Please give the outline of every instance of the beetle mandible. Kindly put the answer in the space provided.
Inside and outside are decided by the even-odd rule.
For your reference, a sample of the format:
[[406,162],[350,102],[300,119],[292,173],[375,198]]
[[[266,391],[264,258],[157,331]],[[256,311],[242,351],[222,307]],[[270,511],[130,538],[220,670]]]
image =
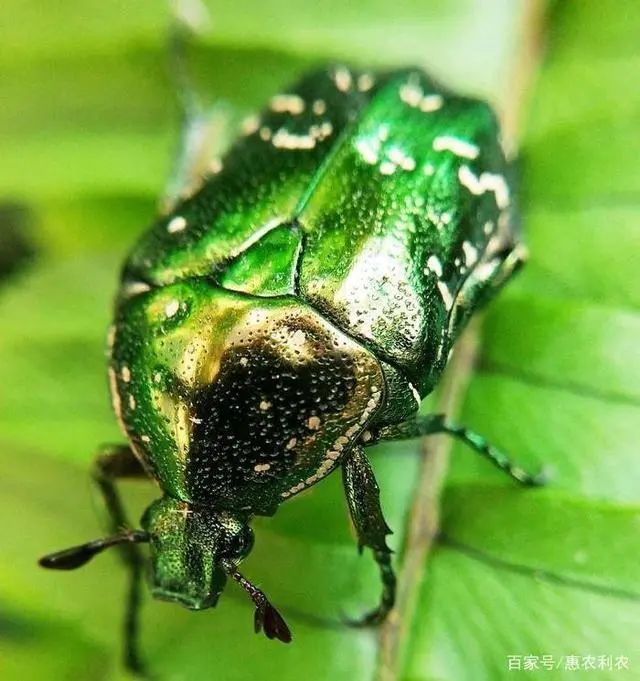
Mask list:
[[[381,570],[382,592],[379,605],[361,622],[380,623],[394,603],[396,583],[386,536],[390,533],[379,502],[379,490],[364,447],[383,441],[445,432],[463,441],[524,485],[539,482],[474,433],[448,422],[443,415],[420,416],[417,408],[438,382],[457,337],[472,315],[488,301],[522,264],[524,249],[515,240],[511,226],[510,188],[495,115],[486,103],[454,94],[417,68],[375,73],[333,65],[304,77],[243,126],[243,133],[192,196],[180,200],[142,236],[124,265],[110,338],[109,374],[114,410],[129,444],[103,450],[97,457],[94,475],[111,515],[114,535],[44,557],[42,566],[71,570],[109,546],[124,545],[132,574],[131,604],[135,604],[142,563],[135,544],[149,543],[152,595],[198,609],[214,606],[229,577],[240,583],[255,603],[255,629],[286,642],[292,640],[287,624],[268,599],[237,570],[254,543],[249,522],[254,515],[273,515],[279,505],[340,468],[359,546],[370,549]],[[143,515],[140,529],[130,529],[115,484],[118,478],[147,476],[157,481],[163,494]],[[127,661],[132,668],[140,665],[135,644],[135,614],[128,615]]]

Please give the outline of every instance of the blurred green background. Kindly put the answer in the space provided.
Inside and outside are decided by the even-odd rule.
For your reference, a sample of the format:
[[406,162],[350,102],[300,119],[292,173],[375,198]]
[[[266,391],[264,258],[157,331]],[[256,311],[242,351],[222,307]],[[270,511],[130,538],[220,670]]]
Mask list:
[[[295,643],[287,648],[252,634],[252,609],[242,593],[230,587],[216,610],[194,614],[168,604],[145,601],[142,643],[157,680],[299,679],[437,681],[589,678],[640,679],[639,483],[640,363],[640,171],[640,4],[615,0],[546,3],[530,0],[363,0],[353,2],[207,1],[211,21],[188,54],[199,90],[209,102],[222,102],[220,146],[224,147],[237,122],[309,65],[337,58],[364,65],[418,64],[455,87],[491,100],[505,121],[509,144],[519,143],[523,223],[532,261],[466,340],[473,364],[462,357],[425,410],[445,405],[459,412],[459,418],[531,468],[543,461],[554,467],[554,481],[545,489],[522,491],[467,451],[438,440],[381,446],[372,455],[398,556],[402,589],[398,612],[379,630],[353,630],[341,624],[342,614],[358,614],[375,602],[378,581],[370,558],[357,556],[337,475],[284,505],[276,517],[256,523],[257,545],[245,568],[282,610],[294,630]],[[178,141],[178,108],[166,67],[167,6],[157,0],[57,0],[4,0],[0,28],[0,545],[0,679],[127,679],[118,659],[125,574],[115,555],[105,555],[77,574],[44,573],[35,566],[39,554],[102,535],[104,523],[86,471],[97,444],[120,439],[108,402],[103,347],[120,260],[152,218]],[[125,492],[137,513],[154,494],[149,485],[127,482]],[[443,537],[432,544],[428,531],[437,525]]]

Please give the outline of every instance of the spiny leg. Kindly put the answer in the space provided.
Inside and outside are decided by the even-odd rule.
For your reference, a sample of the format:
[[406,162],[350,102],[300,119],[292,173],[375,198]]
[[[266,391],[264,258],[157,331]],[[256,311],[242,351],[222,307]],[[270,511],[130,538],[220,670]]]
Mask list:
[[[130,527],[116,484],[117,479],[147,477],[144,469],[129,447],[123,446],[110,446],[102,449],[94,461],[93,478],[101,492],[109,515],[110,530],[115,533],[120,532],[125,528]],[[130,580],[124,624],[125,649],[124,653],[126,666],[135,673],[143,673],[144,669],[139,652],[138,638],[141,579],[143,567],[143,561],[137,546],[133,543],[128,543],[121,546],[121,555],[130,573]]]
[[222,103],[212,106],[205,105],[193,83],[188,63],[187,48],[194,34],[206,26],[209,20],[204,6],[197,3],[189,3],[190,9],[197,8],[197,13],[184,11],[183,3],[174,3],[169,31],[168,50],[170,78],[177,97],[181,120],[181,133],[172,169],[167,182],[161,207],[164,212],[170,212],[181,196],[192,193],[203,176],[210,170],[215,150],[221,137],[227,122],[225,107]]
[[352,624],[361,625],[377,624],[382,621],[394,605],[396,589],[396,578],[391,563],[391,550],[386,543],[386,537],[391,531],[384,518],[380,503],[379,488],[372,469],[362,447],[356,447],[347,456],[342,465],[344,487],[351,517],[357,533],[359,550],[362,551],[363,546],[370,548],[379,567],[382,583],[382,594],[379,607]]
[[392,440],[407,439],[440,433],[445,433],[454,437],[461,441],[488,460],[495,466],[506,473],[518,483],[527,486],[538,486],[543,484],[547,481],[548,477],[544,469],[534,474],[528,472],[513,462],[508,456],[492,445],[482,436],[462,426],[447,421],[445,415],[440,414],[425,416],[417,416],[413,419],[399,424],[382,428],[376,433],[376,439]]

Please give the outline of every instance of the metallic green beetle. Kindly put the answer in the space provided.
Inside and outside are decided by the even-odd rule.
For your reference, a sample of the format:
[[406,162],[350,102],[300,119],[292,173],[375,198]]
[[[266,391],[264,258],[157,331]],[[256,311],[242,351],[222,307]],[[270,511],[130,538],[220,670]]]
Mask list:
[[[248,121],[240,138],[193,195],[180,201],[142,236],[124,266],[111,336],[109,371],[114,408],[129,444],[100,453],[95,474],[111,512],[115,535],[45,557],[43,566],[64,569],[77,567],[108,546],[125,543],[136,585],[142,566],[134,543],[149,542],[152,594],[197,610],[215,605],[229,575],[241,584],[256,603],[256,629],[287,642],[291,638],[286,624],[264,595],[237,571],[254,542],[249,523],[253,515],[273,515],[279,505],[341,467],[347,500],[360,545],[370,548],[380,568],[383,588],[380,603],[362,622],[379,622],[394,604],[395,583],[377,485],[363,448],[381,441],[445,432],[462,439],[524,485],[538,482],[475,434],[447,422],[442,415],[418,416],[419,403],[437,384],[455,341],[468,320],[519,268],[524,250],[514,242],[510,225],[510,191],[496,118],[487,104],[451,93],[416,68],[372,74],[337,66],[314,72],[272,99],[260,116]],[[144,513],[141,530],[120,530],[128,526],[115,486],[116,478],[145,475],[158,481],[163,496]],[[130,666],[138,664],[133,640],[128,653]],[[128,632],[133,637],[136,615],[128,616]],[[139,599],[134,585],[130,602]]]

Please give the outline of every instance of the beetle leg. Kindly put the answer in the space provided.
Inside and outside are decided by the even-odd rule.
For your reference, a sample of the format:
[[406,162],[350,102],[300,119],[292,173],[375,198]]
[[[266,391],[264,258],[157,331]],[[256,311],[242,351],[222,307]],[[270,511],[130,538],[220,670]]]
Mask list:
[[169,213],[180,198],[195,191],[203,176],[210,170],[215,150],[222,138],[227,124],[226,107],[221,103],[211,106],[205,105],[193,83],[188,65],[187,50],[192,35],[201,29],[207,21],[207,17],[182,17],[175,8],[170,26],[168,44],[170,77],[176,94],[181,120],[181,130],[174,161],[165,189],[161,207],[163,212]]
[[365,546],[371,549],[380,570],[382,585],[382,594],[379,606],[359,620],[351,623],[358,625],[376,624],[382,621],[393,606],[395,600],[396,578],[391,563],[391,549],[387,546],[386,537],[391,531],[384,518],[380,503],[379,488],[372,469],[362,447],[355,447],[347,456],[342,465],[344,487],[351,517],[356,529],[359,551]]
[[507,455],[492,445],[482,436],[462,426],[447,421],[444,414],[434,414],[427,416],[418,416],[414,419],[395,425],[383,427],[376,434],[376,439],[396,440],[413,438],[440,433],[445,433],[461,441],[488,460],[495,466],[506,473],[515,481],[525,486],[538,486],[544,484],[548,477],[544,468],[537,473],[529,473],[511,460]]
[[[95,460],[92,474],[94,480],[101,492],[109,515],[110,528],[113,533],[129,527],[121,499],[116,487],[116,480],[124,478],[134,478],[147,477],[146,473],[129,447],[125,446],[109,446],[101,450]],[[141,598],[140,591],[143,561],[137,546],[132,543],[127,543],[121,547],[121,555],[130,572],[129,590],[124,625],[125,647],[125,665],[134,672],[142,673],[143,666],[138,649],[139,610]]]
[[124,445],[112,445],[102,448],[94,461],[92,476],[103,496],[109,515],[110,528],[111,532],[117,532],[129,526],[123,506],[115,485],[116,479],[148,477],[139,461],[129,447]]

